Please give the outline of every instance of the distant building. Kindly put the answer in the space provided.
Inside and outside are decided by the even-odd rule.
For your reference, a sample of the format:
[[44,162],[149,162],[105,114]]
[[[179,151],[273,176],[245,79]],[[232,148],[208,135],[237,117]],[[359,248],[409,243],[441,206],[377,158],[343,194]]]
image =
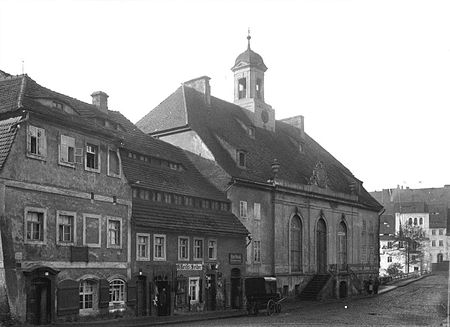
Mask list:
[[[403,265],[403,271],[407,273],[407,259],[404,254],[399,256],[388,252],[383,246],[383,240],[388,238],[392,240],[394,235],[399,232],[400,226],[411,225],[421,227],[425,233],[426,239],[424,242],[423,251],[424,255],[420,262],[410,265],[410,272],[415,271],[429,271],[439,263],[449,260],[449,249],[447,232],[450,195],[450,187],[445,186],[444,188],[411,189],[405,188],[387,189],[371,193],[386,209],[385,215],[381,217],[381,226],[389,226],[389,228],[380,229],[380,273],[385,273],[387,266],[396,260]],[[411,256],[417,255],[413,252]]]
[[[364,188],[361,182],[344,166],[310,137],[305,131],[303,115],[279,121],[275,120],[275,110],[265,102],[265,72],[267,68],[261,56],[250,48],[250,36],[247,49],[237,57],[232,68],[234,75],[234,104],[211,96],[210,77],[205,76],[186,82],[138,122],[137,126],[147,133],[185,149],[193,162],[205,176],[220,189],[226,192],[232,204],[232,210],[251,233],[251,245],[247,249],[246,261],[247,271],[249,275],[277,276],[279,290],[286,295],[300,295],[315,297],[345,296],[361,292],[362,281],[378,271],[378,213],[382,208]],[[311,290],[306,286],[314,279],[321,279],[318,287]]]

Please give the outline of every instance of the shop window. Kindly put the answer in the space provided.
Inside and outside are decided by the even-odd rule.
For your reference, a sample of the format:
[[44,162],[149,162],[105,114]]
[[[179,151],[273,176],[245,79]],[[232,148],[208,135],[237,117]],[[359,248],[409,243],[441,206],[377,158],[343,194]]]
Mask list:
[[261,218],[261,207],[260,203],[254,203],[254,219],[256,220],[260,220]]
[[261,261],[261,242],[259,241],[253,241],[253,262],[258,263],[262,262]]
[[178,260],[182,261],[186,261],[189,260],[189,238],[187,237],[178,237]]
[[194,260],[202,260],[203,258],[203,247],[204,243],[203,239],[195,238],[194,239]]
[[200,302],[199,301],[199,294],[200,288],[199,290],[200,280],[199,282],[200,278],[198,277],[190,277],[189,280],[189,292],[190,302],[191,304]]
[[46,136],[45,129],[39,128],[35,126],[29,125],[27,135],[27,155],[34,158],[42,159],[46,157]]
[[46,210],[39,208],[25,208],[25,221],[24,225],[25,229],[26,241],[28,243],[44,243],[46,238],[45,239],[46,227]]
[[100,168],[99,167],[99,149],[98,145],[90,144],[88,143],[86,146],[85,169],[91,171],[99,172]]
[[239,216],[242,218],[247,218],[247,202],[245,201],[240,201],[239,210]]
[[150,260],[150,250],[149,252],[150,246],[150,236],[149,234],[141,233],[137,233],[136,236],[136,256],[137,260],[143,261],[147,261]]
[[110,287],[109,291],[110,295],[110,306],[114,306],[114,304],[124,304],[126,300],[125,286],[125,282],[123,280],[119,279],[115,279],[110,282]]
[[76,228],[75,225],[75,221],[76,214],[72,212],[58,211],[57,214],[57,243],[61,245],[73,245],[75,242],[75,232]]
[[166,236],[164,235],[154,235],[154,260],[157,260],[162,261],[166,260]]
[[118,155],[117,151],[112,150],[108,150],[108,175],[115,177],[120,177],[121,173],[121,168],[119,155]]
[[83,216],[83,245],[91,247],[101,247],[101,215],[85,214]]
[[211,260],[217,260],[217,240],[209,240],[208,243],[208,259]]
[[107,224],[108,226],[108,238],[107,236],[108,244],[108,248],[120,248],[122,244],[122,222],[120,218],[108,218]]

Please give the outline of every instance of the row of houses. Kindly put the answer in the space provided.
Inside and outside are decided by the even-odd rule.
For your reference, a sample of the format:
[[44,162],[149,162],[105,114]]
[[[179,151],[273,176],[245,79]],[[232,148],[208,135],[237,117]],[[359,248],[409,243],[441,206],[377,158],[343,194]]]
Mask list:
[[267,69],[260,55],[251,50],[249,36],[247,49],[237,57],[233,70],[235,78],[235,102],[230,103],[212,96],[208,76],[185,82],[171,95],[135,125],[119,112],[108,109],[107,93],[99,92],[92,93],[92,105],[43,87],[26,75],[14,76],[0,71],[0,288],[1,308],[20,320],[35,324],[44,324],[59,320],[73,320],[85,315],[106,316],[110,313],[123,312],[134,315],[168,315],[178,312],[244,307],[243,280],[245,276],[277,276],[277,288],[284,296],[325,297],[343,297],[362,292],[363,281],[378,271],[378,246],[380,204],[372,198],[353,174],[306,133],[302,115],[277,122],[274,109],[264,101],[264,73]]

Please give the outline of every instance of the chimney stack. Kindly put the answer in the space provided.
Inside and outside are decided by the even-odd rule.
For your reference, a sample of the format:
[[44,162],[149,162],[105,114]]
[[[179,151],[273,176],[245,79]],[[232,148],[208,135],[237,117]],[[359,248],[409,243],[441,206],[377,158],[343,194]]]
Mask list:
[[304,138],[305,129],[304,128],[304,116],[300,115],[292,117],[283,119],[281,121],[290,125],[300,130],[300,134],[301,138]]
[[98,91],[91,94],[92,98],[92,104],[96,106],[101,111],[107,113],[108,111],[108,106],[107,102],[108,96],[105,92],[101,91]]
[[211,105],[211,90],[209,81],[211,78],[207,76],[203,76],[188,81],[183,83],[184,86],[190,87],[196,90],[204,95],[204,99],[206,104],[209,106]]

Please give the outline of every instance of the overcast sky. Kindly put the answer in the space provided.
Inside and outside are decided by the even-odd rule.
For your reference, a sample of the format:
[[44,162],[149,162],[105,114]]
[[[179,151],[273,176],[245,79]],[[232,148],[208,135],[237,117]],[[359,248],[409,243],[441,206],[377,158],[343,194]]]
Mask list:
[[450,183],[450,96],[450,1],[378,0],[242,1],[169,1],[40,1],[0,0],[0,69],[12,74],[21,74],[24,60],[24,71],[41,85],[90,103],[90,93],[101,90],[109,94],[109,109],[120,111],[132,121],[136,122],[173,92],[182,82],[204,75],[211,77],[212,94],[227,101],[233,101],[233,75],[230,69],[238,55],[246,49],[247,28],[251,29],[251,48],[262,56],[268,68],[265,79],[265,101],[275,109],[277,119],[304,114],[306,132],[352,171],[369,191],[402,185],[414,188],[439,187]]

